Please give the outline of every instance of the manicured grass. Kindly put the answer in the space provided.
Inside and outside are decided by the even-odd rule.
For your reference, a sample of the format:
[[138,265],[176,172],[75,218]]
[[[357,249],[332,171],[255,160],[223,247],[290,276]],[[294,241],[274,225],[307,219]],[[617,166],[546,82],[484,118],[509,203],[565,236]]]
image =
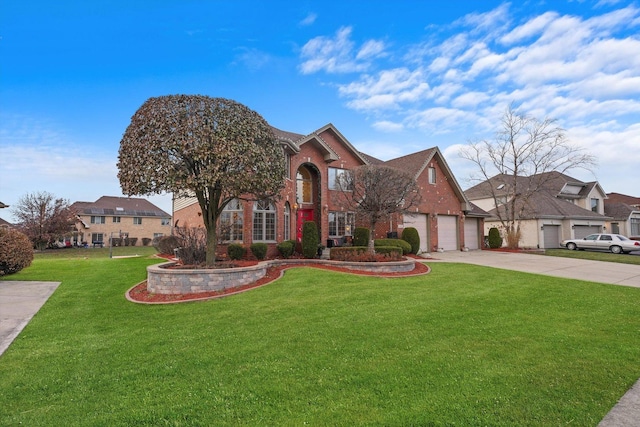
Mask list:
[[63,283],[0,360],[0,425],[304,425],[595,425],[640,376],[640,289],[583,282],[458,264],[434,264],[431,275],[411,278],[389,279],[361,277],[307,268],[289,270],[281,280],[250,292],[212,301],[163,306],[136,305],[125,300],[124,291],[145,277],[144,267],[159,260],[144,258],[36,259],[30,268],[5,280],[57,280]]
[[149,256],[157,252],[153,246],[122,246],[110,248],[106,247],[102,248],[77,248],[49,249],[35,253],[35,259],[73,259],[96,258],[105,258],[123,256],[131,256],[135,255],[144,256]]
[[545,255],[572,258],[591,260],[613,262],[631,264],[640,265],[640,256],[632,254],[613,254],[608,252],[592,251],[584,251],[578,250],[574,251],[565,249],[545,249]]

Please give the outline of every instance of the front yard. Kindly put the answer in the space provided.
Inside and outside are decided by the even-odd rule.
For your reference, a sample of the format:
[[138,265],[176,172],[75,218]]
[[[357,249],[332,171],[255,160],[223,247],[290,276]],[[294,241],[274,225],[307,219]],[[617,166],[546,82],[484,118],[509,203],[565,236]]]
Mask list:
[[126,290],[145,278],[145,267],[160,260],[145,257],[113,259],[88,256],[38,256],[31,267],[4,280],[55,280],[63,283],[0,360],[0,425],[387,425],[595,425],[640,376],[640,289],[591,283],[457,264],[433,264],[430,275],[397,279],[370,278],[306,268],[289,270],[278,282],[239,295],[211,301],[164,306],[147,306],[130,303],[123,297]]
[[630,254],[613,254],[609,252],[599,251],[586,251],[578,250],[574,251],[565,249],[545,249],[545,255],[582,259],[591,260],[622,263],[640,265],[640,256],[638,256],[638,252],[634,252]]

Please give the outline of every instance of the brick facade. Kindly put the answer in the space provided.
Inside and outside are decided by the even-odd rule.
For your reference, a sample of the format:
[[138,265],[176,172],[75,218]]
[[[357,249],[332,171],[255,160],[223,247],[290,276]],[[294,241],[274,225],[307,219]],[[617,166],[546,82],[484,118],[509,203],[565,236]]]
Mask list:
[[[321,244],[325,244],[329,238],[342,237],[344,234],[330,235],[329,217],[347,215],[341,205],[338,192],[330,189],[329,174],[330,168],[350,170],[369,163],[384,164],[402,169],[415,174],[423,196],[423,201],[416,212],[436,215],[431,223],[430,237],[432,241],[429,247],[437,246],[437,214],[456,215],[460,222],[458,239],[464,247],[464,208],[468,203],[437,147],[387,162],[380,161],[357,151],[332,124],[330,124],[306,136],[273,129],[288,150],[290,161],[284,188],[275,204],[276,227],[275,240],[269,241],[269,256],[277,256],[276,244],[287,239],[297,239],[298,229],[303,221],[302,215],[311,215],[318,226]],[[174,221],[180,226],[202,226],[201,212],[196,200],[192,198],[174,203]],[[248,248],[253,242],[253,202],[243,202],[243,219],[244,229],[242,243]],[[387,221],[378,224],[375,231],[375,238],[385,238],[390,230],[401,235],[403,222],[401,216],[394,216]],[[311,178],[309,185],[310,191],[298,191],[297,174],[303,167]],[[435,168],[436,183],[429,183],[429,167]],[[285,213],[287,205],[290,213],[288,227],[285,226]],[[225,245],[219,247],[219,253],[224,253]],[[307,201],[301,193],[312,196]],[[355,226],[368,226],[356,222]],[[290,234],[285,237],[287,227]]]

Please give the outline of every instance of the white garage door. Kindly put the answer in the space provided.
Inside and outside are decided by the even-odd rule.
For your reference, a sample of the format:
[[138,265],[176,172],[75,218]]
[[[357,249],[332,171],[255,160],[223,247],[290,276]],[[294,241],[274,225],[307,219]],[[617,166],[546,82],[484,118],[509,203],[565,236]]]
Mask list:
[[479,249],[479,231],[478,233],[479,222],[477,218],[472,218],[466,217],[464,224],[464,234],[465,246],[471,250]]
[[548,249],[559,248],[560,246],[560,227],[556,225],[544,225],[543,230],[544,248]]
[[597,226],[596,226],[574,225],[574,233],[575,239],[581,239],[591,234],[600,233],[600,228],[601,227]]
[[438,229],[438,247],[447,250],[458,250],[457,227],[457,216],[443,215],[438,215],[437,219]]
[[411,227],[416,228],[418,232],[420,239],[420,252],[428,252],[428,244],[427,221],[427,214],[415,214],[413,215],[404,215],[404,220],[403,224],[404,228]]

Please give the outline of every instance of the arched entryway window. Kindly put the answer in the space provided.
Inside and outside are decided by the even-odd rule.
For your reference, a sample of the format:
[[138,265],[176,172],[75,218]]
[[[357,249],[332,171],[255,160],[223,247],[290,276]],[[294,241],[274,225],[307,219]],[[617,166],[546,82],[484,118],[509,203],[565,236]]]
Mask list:
[[276,212],[274,204],[271,201],[265,200],[254,202],[253,215],[253,242],[275,242],[276,238]]
[[313,203],[313,182],[311,173],[306,167],[302,166],[298,169],[297,176],[297,192],[296,194],[298,203]]

